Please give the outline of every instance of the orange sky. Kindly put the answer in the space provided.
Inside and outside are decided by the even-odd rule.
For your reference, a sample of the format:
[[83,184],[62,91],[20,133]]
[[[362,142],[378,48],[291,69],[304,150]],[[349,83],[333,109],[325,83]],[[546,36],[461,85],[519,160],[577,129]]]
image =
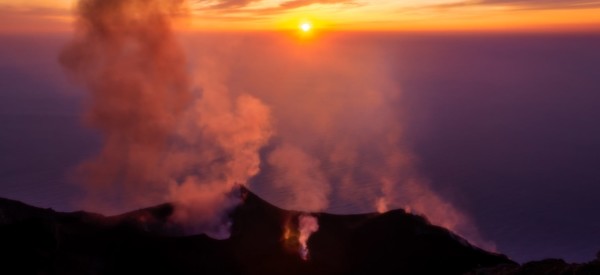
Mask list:
[[[201,1],[197,0],[190,0],[191,19],[183,27],[193,30],[274,30],[295,29],[302,21],[311,21],[316,29],[340,30],[429,31],[457,30],[462,31],[518,31],[522,30],[565,31],[600,30],[600,1],[579,0],[404,0],[221,0]],[[71,11],[77,0],[0,0],[0,32],[62,32],[70,29],[72,19]]]

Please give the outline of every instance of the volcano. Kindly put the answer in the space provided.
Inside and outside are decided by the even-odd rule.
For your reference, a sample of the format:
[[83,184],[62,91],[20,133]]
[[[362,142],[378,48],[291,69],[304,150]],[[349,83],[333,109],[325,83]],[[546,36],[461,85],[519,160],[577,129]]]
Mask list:
[[176,206],[168,203],[115,216],[107,216],[84,212],[63,213],[31,206],[7,199],[0,199],[0,257],[4,274],[377,274],[463,274],[469,272],[480,274],[512,274],[522,269],[506,256],[485,251],[470,244],[464,239],[441,227],[431,225],[424,217],[407,213],[399,209],[380,214],[335,215],[324,213],[312,213],[319,219],[320,227],[308,241],[310,256],[307,260],[300,258],[296,241],[298,217],[304,213],[281,209],[268,203],[243,187],[237,195],[242,196],[244,202],[231,212],[231,237],[224,240],[218,240],[205,235],[184,236],[182,228],[169,220]]

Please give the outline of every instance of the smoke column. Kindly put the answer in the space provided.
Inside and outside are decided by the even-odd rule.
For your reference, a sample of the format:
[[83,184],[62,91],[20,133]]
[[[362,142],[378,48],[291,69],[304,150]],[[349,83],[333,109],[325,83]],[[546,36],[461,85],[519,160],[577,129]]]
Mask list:
[[172,30],[173,21],[185,11],[182,0],[81,0],[78,4],[75,37],[61,54],[60,61],[74,79],[89,91],[85,120],[86,124],[100,133],[103,139],[103,146],[96,156],[80,166],[76,178],[83,183],[88,193],[82,202],[89,209],[105,212],[123,211],[169,201],[177,204],[173,220],[184,224],[190,232],[205,232],[217,237],[227,237],[227,221],[222,221],[225,212],[239,202],[227,194],[237,185],[245,185],[248,179],[259,172],[259,149],[267,143],[272,133],[269,108],[255,97],[243,94],[231,96],[225,87],[209,83],[203,87],[195,87],[188,68],[188,61]]
[[307,260],[309,259],[309,250],[307,244],[309,238],[313,233],[317,231],[319,227],[317,218],[313,216],[307,215],[299,215],[299,235],[298,240],[300,244],[300,255],[302,259]]
[[[88,188],[90,195],[101,194],[105,196],[117,194],[123,198],[119,201],[111,200],[101,208],[111,208],[118,204],[129,204],[122,207],[135,206],[156,201],[160,193],[136,195],[140,190],[152,185],[156,187],[168,177],[160,168],[172,134],[176,130],[178,121],[192,98],[185,57],[171,30],[171,18],[180,9],[182,1],[100,0],[83,0],[78,3],[75,39],[61,52],[60,61],[69,73],[90,92],[86,108],[85,121],[89,126],[99,131],[103,138],[103,146],[99,154],[81,167],[79,175]],[[91,198],[95,207],[102,204],[104,197]]]

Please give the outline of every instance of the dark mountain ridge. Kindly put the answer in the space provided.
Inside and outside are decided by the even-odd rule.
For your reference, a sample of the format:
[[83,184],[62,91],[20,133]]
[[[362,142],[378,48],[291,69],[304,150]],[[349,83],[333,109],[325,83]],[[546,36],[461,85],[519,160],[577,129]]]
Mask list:
[[309,238],[310,259],[305,261],[299,256],[298,221],[301,212],[284,210],[270,204],[243,188],[239,191],[244,201],[229,214],[232,222],[230,239],[217,240],[204,235],[184,236],[182,228],[169,220],[176,207],[168,203],[115,216],[107,216],[84,212],[65,213],[34,207],[12,200],[0,199],[0,258],[6,274],[269,274],[463,274],[469,272],[476,274],[543,274],[539,273],[517,273],[531,267],[526,264],[521,267],[503,255],[488,252],[474,246],[446,229],[432,225],[423,217],[407,213],[400,209],[381,214],[336,215],[324,213],[313,213],[319,219],[319,230]]

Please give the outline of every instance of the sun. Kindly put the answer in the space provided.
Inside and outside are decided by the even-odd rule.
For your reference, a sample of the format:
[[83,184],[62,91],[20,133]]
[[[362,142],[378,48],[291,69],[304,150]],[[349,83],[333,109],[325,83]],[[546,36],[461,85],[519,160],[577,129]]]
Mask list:
[[312,24],[309,22],[304,22],[299,25],[300,30],[304,32],[309,32],[312,28]]

